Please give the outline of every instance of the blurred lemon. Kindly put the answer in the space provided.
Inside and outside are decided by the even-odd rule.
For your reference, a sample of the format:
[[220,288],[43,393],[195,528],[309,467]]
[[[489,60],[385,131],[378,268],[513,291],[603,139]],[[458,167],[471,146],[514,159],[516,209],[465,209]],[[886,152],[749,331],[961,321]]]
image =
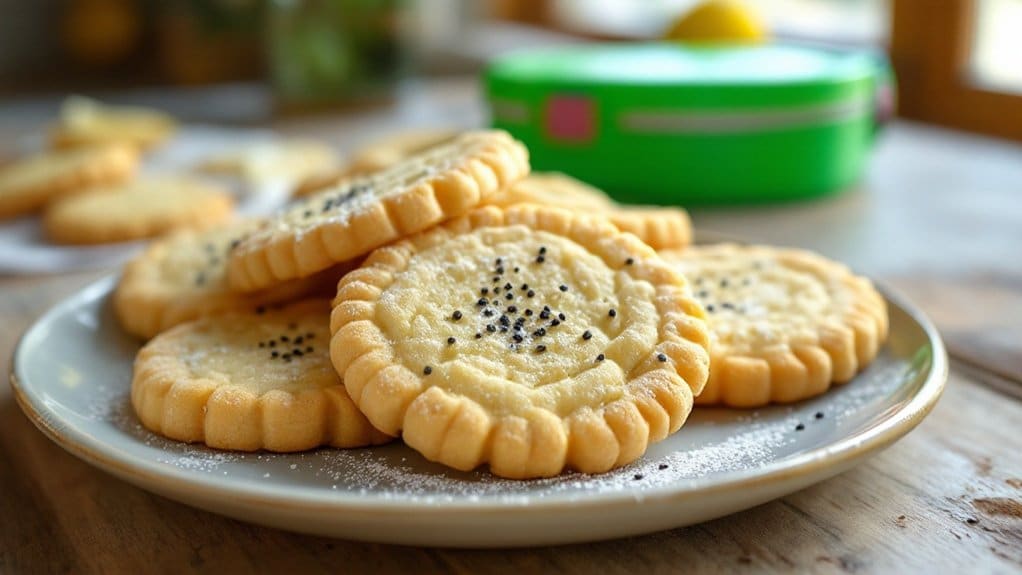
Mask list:
[[63,43],[70,54],[77,60],[83,63],[95,66],[108,66],[119,62],[130,55],[141,35],[141,15],[135,0],[72,0],[67,3],[62,24]]
[[743,2],[732,0],[709,0],[696,6],[676,20],[665,35],[665,39],[674,40],[704,42],[715,42],[720,41],[758,43],[766,39],[767,34],[761,19]]

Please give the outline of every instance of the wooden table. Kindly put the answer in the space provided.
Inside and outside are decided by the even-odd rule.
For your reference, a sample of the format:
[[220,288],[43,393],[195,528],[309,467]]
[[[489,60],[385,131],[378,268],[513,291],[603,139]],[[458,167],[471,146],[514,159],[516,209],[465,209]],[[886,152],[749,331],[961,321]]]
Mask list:
[[[529,571],[635,573],[683,570],[718,572],[741,568],[834,572],[1020,572],[1022,562],[1022,402],[1011,393],[1022,388],[1022,147],[909,124],[895,124],[883,135],[862,185],[840,196],[816,202],[746,209],[699,209],[692,212],[697,226],[757,240],[809,247],[845,261],[907,294],[932,316],[943,331],[953,358],[951,379],[939,406],[915,432],[864,465],[803,491],[745,512],[696,526],[625,540],[550,548],[478,551],[422,549],[340,541],[294,534],[242,523],[196,510],[134,488],[79,461],[45,438],[19,411],[7,386],[0,386],[0,572],[181,572],[194,569],[211,572],[300,570],[304,573]],[[422,125],[473,125],[483,121],[472,82],[450,81],[413,86],[393,107],[353,117],[307,118],[273,122],[286,133],[325,137],[347,148],[385,129]],[[7,371],[9,353],[21,332],[47,307],[102,274],[82,273],[48,277],[0,278],[0,370]],[[236,87],[205,92],[136,94],[136,101],[157,101],[188,119],[250,121],[267,117],[267,100],[256,88]],[[0,141],[9,146],[14,136],[36,128],[56,107],[56,100],[15,102],[0,108]]]

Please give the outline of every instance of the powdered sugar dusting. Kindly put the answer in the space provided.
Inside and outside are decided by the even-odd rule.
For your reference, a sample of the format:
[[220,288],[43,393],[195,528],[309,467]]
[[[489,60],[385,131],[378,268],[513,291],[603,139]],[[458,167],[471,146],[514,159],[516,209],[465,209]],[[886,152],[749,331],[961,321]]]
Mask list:
[[87,419],[96,422],[110,420],[115,414],[124,394],[123,389],[105,384],[97,384],[91,388],[90,400],[85,404],[84,414]]
[[294,489],[313,489],[326,494],[343,494],[414,503],[472,502],[481,501],[529,505],[553,497],[582,501],[597,494],[622,493],[639,499],[650,489],[723,480],[725,474],[754,471],[829,444],[868,424],[882,409],[906,393],[903,382],[913,377],[919,365],[885,355],[852,383],[835,388],[822,397],[792,406],[749,411],[698,408],[680,432],[653,446],[641,460],[603,475],[568,473],[552,478],[528,481],[500,479],[483,470],[463,474],[429,462],[399,442],[375,448],[345,450],[325,449],[293,454],[225,452],[165,439],[144,429],[133,414],[126,385],[99,385],[94,387],[84,415],[91,421],[100,422],[122,437],[129,435],[135,455],[192,474],[213,476],[238,485],[253,484],[280,489],[283,494]]
[[[181,469],[194,471],[209,472],[218,471],[223,464],[230,463],[236,463],[241,456],[228,452],[223,452],[219,453],[200,453],[175,457],[159,458],[156,460],[160,463],[172,465]],[[223,474],[227,474],[226,469]]]
[[499,478],[483,471],[465,474],[434,469],[414,454],[397,462],[379,457],[367,450],[336,452],[325,455],[322,467],[314,473],[319,477],[325,477],[335,484],[358,484],[360,488],[387,499],[413,498],[428,501],[478,500],[495,497],[501,500],[522,502],[554,496],[573,495],[582,498],[592,494],[627,491],[655,486],[669,485],[722,472],[736,470],[768,460],[775,449],[790,441],[788,430],[794,426],[755,423],[743,432],[718,443],[683,451],[673,451],[659,457],[645,458],[636,463],[603,475],[568,473],[557,477],[524,482]]

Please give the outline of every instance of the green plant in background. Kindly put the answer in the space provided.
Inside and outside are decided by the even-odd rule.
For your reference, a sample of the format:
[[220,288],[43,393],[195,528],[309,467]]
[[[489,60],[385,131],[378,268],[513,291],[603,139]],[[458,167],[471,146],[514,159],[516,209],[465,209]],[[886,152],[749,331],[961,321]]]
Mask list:
[[404,40],[407,2],[403,0],[270,0],[268,15],[268,44],[271,76],[278,96],[290,102],[321,102],[373,96],[390,87],[403,71],[405,61]]

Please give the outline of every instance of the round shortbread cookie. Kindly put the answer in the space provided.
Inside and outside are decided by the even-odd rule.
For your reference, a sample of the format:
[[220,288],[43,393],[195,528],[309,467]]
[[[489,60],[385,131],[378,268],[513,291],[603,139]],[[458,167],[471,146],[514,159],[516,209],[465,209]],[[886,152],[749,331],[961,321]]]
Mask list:
[[93,186],[117,184],[131,178],[138,166],[138,155],[131,147],[118,145],[112,145],[85,149],[47,152],[0,167],[0,219],[12,217],[39,210],[49,201],[83,191]]
[[456,136],[456,132],[445,130],[423,130],[397,133],[371,143],[356,152],[347,165],[341,168],[310,175],[298,184],[292,194],[294,198],[302,197],[339,184],[345,179],[385,169],[413,155],[452,139]]
[[290,205],[264,228],[248,237],[232,253],[227,274],[232,287],[244,291],[266,288],[284,280],[307,276],[332,265],[359,257],[380,246],[464,213],[485,199],[528,173],[527,150],[502,130],[467,133],[372,175],[353,179]]
[[759,407],[773,402],[786,403],[820,395],[834,383],[848,382],[875,357],[887,334],[888,322],[885,301],[868,279],[853,274],[846,266],[805,250],[721,244],[706,246],[694,246],[679,252],[665,251],[660,254],[690,279],[696,294],[707,311],[712,335],[710,380],[695,404],[704,405],[721,404],[736,407]]
[[466,471],[488,462],[494,475],[513,478],[552,476],[569,467],[591,474],[631,463],[645,452],[649,443],[663,439],[682,425],[707,378],[709,337],[700,305],[691,297],[684,278],[632,235],[622,233],[604,220],[545,206],[523,205],[502,210],[493,206],[479,209],[449,224],[375,251],[361,267],[340,280],[331,318],[331,358],[356,405],[379,430],[401,435],[406,443],[429,459]]
[[263,449],[282,452],[306,450],[319,446],[354,447],[386,442],[391,438],[373,428],[352,403],[328,358],[328,303],[324,300],[311,300],[260,313],[233,313],[208,317],[183,324],[157,336],[140,350],[135,361],[131,397],[136,413],[145,427],[168,438],[188,442],[202,442],[213,448],[247,451]]
[[194,180],[181,178],[137,180],[114,187],[97,188],[52,204],[44,214],[44,225],[48,237],[55,242],[69,244],[92,244],[118,242],[158,236],[173,230],[208,227],[225,221],[231,214],[234,202],[229,194],[218,187]]
[[634,206],[617,204],[602,191],[581,181],[561,173],[534,173],[510,186],[507,190],[490,198],[486,203],[504,206],[525,203],[532,203],[566,208],[579,211],[600,213],[621,230],[632,233],[655,249],[682,248],[690,244],[692,236],[691,222],[686,210],[676,207]]
[[121,326],[132,335],[147,339],[176,325],[204,316],[231,311],[254,310],[261,306],[296,299],[322,290],[335,288],[336,280],[348,270],[332,268],[310,277],[286,282],[267,290],[243,294],[231,291],[226,282],[226,261],[230,251],[246,235],[259,228],[260,221],[251,220],[205,231],[185,230],[153,243],[141,254],[126,265],[113,297],[113,306]]
[[115,143],[131,145],[139,150],[146,150],[157,146],[173,135],[177,128],[177,123],[171,116],[154,109],[140,107],[118,106],[109,106],[90,99],[74,95],[64,102],[58,123],[51,128],[50,136],[53,147],[58,148],[84,147]]

